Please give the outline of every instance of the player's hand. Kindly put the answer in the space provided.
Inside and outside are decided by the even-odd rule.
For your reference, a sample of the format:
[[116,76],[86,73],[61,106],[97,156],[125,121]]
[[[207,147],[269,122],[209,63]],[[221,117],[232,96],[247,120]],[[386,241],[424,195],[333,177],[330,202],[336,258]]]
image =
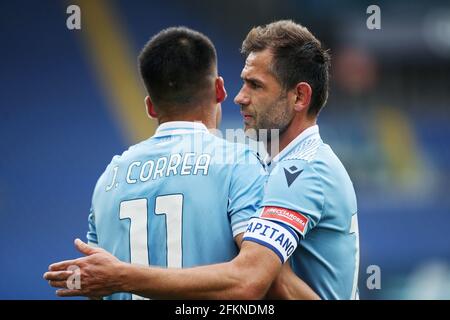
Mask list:
[[95,247],[91,247],[79,239],[75,239],[75,247],[86,256],[81,258],[55,263],[49,266],[49,271],[44,274],[44,279],[48,280],[50,285],[56,288],[63,288],[56,291],[57,295],[62,297],[69,296],[77,296],[100,297],[109,295],[120,290],[120,276],[119,271],[122,263],[115,257],[103,249]]
[[280,299],[297,300],[320,300],[320,296],[316,294],[316,292],[294,273],[291,267],[289,262],[286,262],[283,267],[280,273],[274,281],[266,295],[265,299],[276,300]]

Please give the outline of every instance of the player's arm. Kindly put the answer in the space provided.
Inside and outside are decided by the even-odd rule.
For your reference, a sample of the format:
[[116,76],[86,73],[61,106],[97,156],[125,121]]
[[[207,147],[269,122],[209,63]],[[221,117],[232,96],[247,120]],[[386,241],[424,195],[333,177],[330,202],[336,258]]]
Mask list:
[[[50,266],[50,271],[43,276],[55,287],[65,288],[57,292],[59,296],[105,296],[117,292],[130,292],[141,296],[153,298],[190,299],[259,299],[264,297],[272,282],[281,270],[282,264],[278,256],[271,250],[259,244],[249,241],[244,241],[239,255],[230,262],[186,269],[166,269],[134,265],[120,261],[103,249],[90,247],[77,238],[76,245],[79,250],[88,255],[82,258],[61,262]],[[67,279],[74,273],[66,270],[71,264],[79,267],[79,278],[81,282],[81,289],[67,289]]]
[[162,298],[207,299],[260,299],[264,297],[272,282],[281,269],[281,262],[273,252],[262,246],[251,242],[243,242],[240,254],[231,262],[189,269],[159,269],[131,266],[125,278],[125,290],[139,295],[156,298]]
[[298,300],[320,300],[320,296],[311,288],[300,278],[295,274],[291,268],[290,264],[287,261],[283,266],[281,271],[272,284],[266,295],[265,299],[275,299]]
[[[52,286],[65,289],[57,291],[59,296],[106,296],[116,292],[131,292],[142,296],[154,298],[215,299],[254,299],[263,298],[269,289],[269,297],[275,299],[287,298],[292,299],[316,299],[317,295],[286,266],[280,274],[281,266],[280,254],[264,246],[251,241],[245,241],[238,256],[232,262],[188,269],[162,269],[143,266],[138,266],[122,262],[101,248],[90,247],[80,240],[76,240],[75,244],[78,250],[87,255],[86,257],[62,262],[51,265],[48,272],[43,276]],[[67,290],[67,281],[74,271],[67,271],[69,266],[77,266],[81,283],[81,288],[77,290]],[[241,244],[242,233],[236,237],[236,243]],[[271,284],[276,277],[276,282]]]
[[72,265],[79,267],[79,278],[81,282],[81,288],[73,290],[59,290],[57,295],[64,296],[82,295],[87,296],[102,296],[117,292],[130,292],[143,296],[152,298],[217,299],[259,299],[264,297],[274,280],[281,270],[283,264],[295,249],[298,243],[298,236],[288,228],[268,220],[256,218],[250,220],[239,255],[230,262],[207,266],[185,269],[163,269],[144,266],[139,266],[121,262],[103,249],[90,247],[77,239],[75,244],[79,250],[88,256],[79,259],[58,263],[50,266],[50,271],[43,276],[55,287],[67,288],[66,280],[71,276],[66,269]]
[[[296,300],[320,300],[320,296],[300,278],[294,273],[288,261],[282,267],[281,271],[272,283],[264,299],[273,299]],[[242,240],[244,234],[242,233],[235,237],[235,240],[238,247],[241,248]]]

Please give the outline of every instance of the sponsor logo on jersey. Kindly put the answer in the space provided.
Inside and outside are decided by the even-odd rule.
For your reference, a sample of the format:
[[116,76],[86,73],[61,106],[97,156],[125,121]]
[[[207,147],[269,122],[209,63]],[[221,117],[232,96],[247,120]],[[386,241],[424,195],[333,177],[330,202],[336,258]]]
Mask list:
[[275,221],[279,221],[287,224],[303,235],[307,227],[309,220],[308,218],[299,212],[279,207],[268,206],[263,209],[261,216],[263,218],[269,219]]

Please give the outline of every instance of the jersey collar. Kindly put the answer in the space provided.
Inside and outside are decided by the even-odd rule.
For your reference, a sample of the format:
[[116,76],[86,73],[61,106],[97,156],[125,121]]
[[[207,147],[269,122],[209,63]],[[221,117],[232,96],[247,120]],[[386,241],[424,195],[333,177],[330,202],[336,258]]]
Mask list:
[[309,127],[302,132],[293,140],[278,154],[272,159],[271,158],[271,163],[278,162],[292,151],[303,142],[314,137],[314,138],[318,138],[320,139],[319,129],[318,125],[314,125],[310,127]]
[[187,134],[199,132],[209,132],[207,128],[204,124],[200,122],[182,121],[169,121],[171,122],[166,122],[159,125],[153,137],[157,137],[173,135]]

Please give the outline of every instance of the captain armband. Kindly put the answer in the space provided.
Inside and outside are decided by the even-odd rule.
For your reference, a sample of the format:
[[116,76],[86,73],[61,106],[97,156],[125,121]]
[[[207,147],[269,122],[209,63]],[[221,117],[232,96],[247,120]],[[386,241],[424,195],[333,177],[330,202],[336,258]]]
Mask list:
[[259,218],[252,218],[249,222],[245,233],[243,237],[243,241],[253,241],[270,249],[279,257],[282,263],[286,262],[295,250],[299,241],[298,235],[290,228],[284,224],[272,222],[272,221]]

